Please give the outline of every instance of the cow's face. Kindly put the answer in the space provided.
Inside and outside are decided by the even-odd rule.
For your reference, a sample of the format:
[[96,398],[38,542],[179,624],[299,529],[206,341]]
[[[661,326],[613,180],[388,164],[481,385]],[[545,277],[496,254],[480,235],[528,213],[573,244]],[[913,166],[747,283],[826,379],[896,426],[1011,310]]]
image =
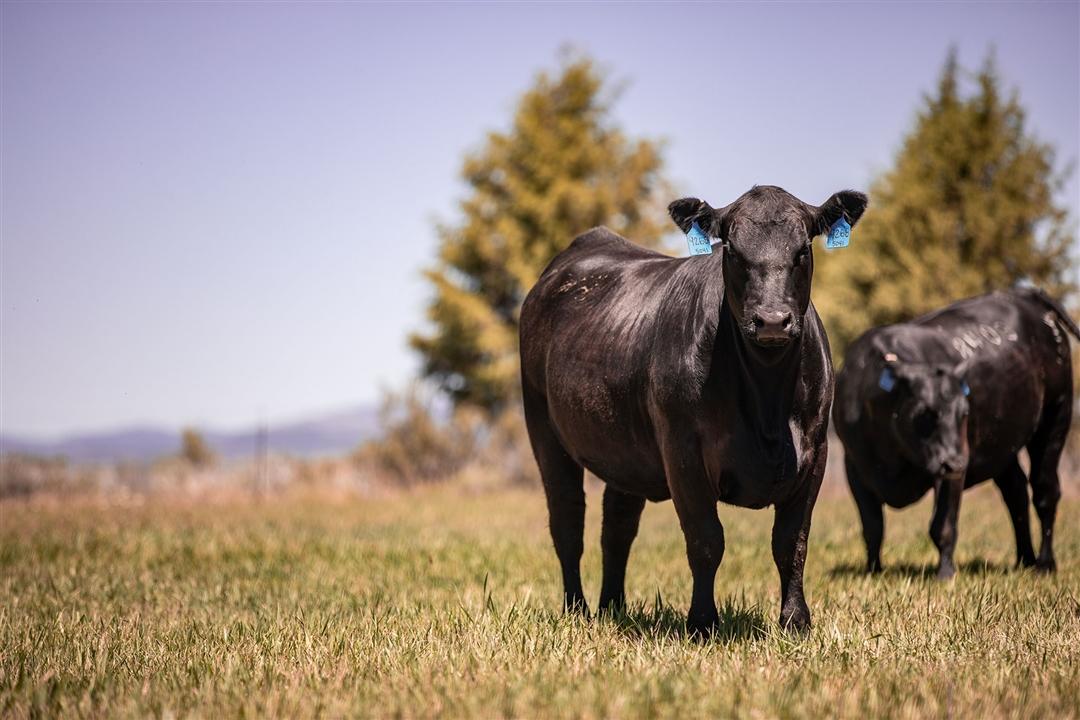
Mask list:
[[777,186],[756,186],[736,201],[719,210],[696,198],[685,198],[672,203],[668,210],[677,225],[687,233],[695,222],[706,234],[721,241],[725,299],[744,337],[757,346],[781,349],[800,337],[805,312],[809,304],[813,269],[812,238],[827,232],[843,216],[853,227],[865,209],[868,199],[861,192],[845,191],[836,193],[821,207],[810,206]]
[[964,369],[941,365],[892,362],[886,364],[877,380],[878,390],[888,398],[886,406],[891,412],[892,431],[897,445],[908,460],[935,478],[961,473],[966,469],[968,456],[967,425],[969,408],[968,397],[969,390],[963,375]]

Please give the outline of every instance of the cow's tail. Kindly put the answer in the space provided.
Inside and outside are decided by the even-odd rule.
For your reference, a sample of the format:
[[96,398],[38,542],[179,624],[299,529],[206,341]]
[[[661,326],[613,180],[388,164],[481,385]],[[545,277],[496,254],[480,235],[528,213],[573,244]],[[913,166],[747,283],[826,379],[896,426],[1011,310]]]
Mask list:
[[1035,300],[1047,308],[1054,312],[1063,328],[1069,332],[1075,339],[1080,340],[1080,328],[1060,303],[1042,290],[1035,287],[1024,287],[1015,289],[1026,296]]

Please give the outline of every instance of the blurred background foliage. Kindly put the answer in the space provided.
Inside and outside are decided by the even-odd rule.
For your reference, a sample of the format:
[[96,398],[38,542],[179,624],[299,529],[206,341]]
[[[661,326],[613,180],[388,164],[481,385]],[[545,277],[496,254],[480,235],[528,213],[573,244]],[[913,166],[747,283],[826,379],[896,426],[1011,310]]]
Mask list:
[[381,437],[362,443],[351,459],[359,471],[373,470],[385,481],[395,485],[409,487],[457,478],[472,487],[534,484],[539,479],[520,413],[512,407],[493,415],[476,406],[465,403],[450,408],[431,384],[416,382],[401,392],[386,392],[380,408]]
[[518,103],[509,132],[490,132],[480,150],[466,157],[461,173],[469,192],[460,203],[461,219],[457,224],[438,226],[439,250],[437,263],[425,272],[434,293],[427,310],[429,330],[411,335],[410,342],[423,358],[423,373],[454,400],[496,414],[509,406],[517,395],[518,377],[517,341],[520,304],[549,261],[582,231],[603,224],[647,247],[657,247],[668,226],[664,209],[673,192],[662,175],[662,149],[659,141],[629,138],[611,119],[611,107],[617,94],[590,59],[569,57],[555,76],[543,72]]
[[1010,286],[1024,279],[1067,301],[1074,290],[1070,252],[1075,228],[1055,198],[1069,172],[1056,168],[1054,147],[1038,141],[1027,129],[1025,114],[1015,91],[1004,93],[991,56],[973,76],[974,92],[964,94],[964,80],[971,75],[958,66],[955,53],[949,53],[935,93],[924,97],[915,125],[903,141],[893,166],[870,187],[871,207],[854,232],[851,245],[843,250],[816,253],[813,299],[827,327],[835,362],[839,364],[847,345],[869,327],[903,321],[963,298]]

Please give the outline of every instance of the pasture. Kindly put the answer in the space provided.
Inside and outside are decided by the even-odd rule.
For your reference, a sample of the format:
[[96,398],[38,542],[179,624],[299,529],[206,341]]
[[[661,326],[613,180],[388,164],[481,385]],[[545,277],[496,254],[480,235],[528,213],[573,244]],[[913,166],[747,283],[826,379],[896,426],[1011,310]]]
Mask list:
[[[186,500],[132,504],[31,501],[0,504],[0,716],[104,716],[631,717],[651,716],[826,717],[1077,717],[1080,706],[1080,500],[1063,499],[1058,519],[1058,574],[1051,578],[1013,569],[1013,533],[995,488],[985,485],[963,497],[956,581],[941,584],[932,578],[936,553],[927,536],[929,503],[886,516],[885,574],[866,578],[857,515],[847,491],[831,490],[817,504],[807,566],[807,596],[815,621],[809,638],[794,638],[777,631],[778,581],[768,548],[772,513],[721,507],[728,544],[716,585],[723,626],[712,641],[702,644],[686,637],[682,622],[691,591],[682,538],[671,503],[647,506],[628,572],[629,611],[621,616],[584,621],[560,615],[561,587],[541,493],[522,489],[472,493],[451,485],[362,499],[285,495],[258,503],[242,499],[207,504]],[[599,492],[591,488],[584,573],[589,602],[595,606],[599,583]]]

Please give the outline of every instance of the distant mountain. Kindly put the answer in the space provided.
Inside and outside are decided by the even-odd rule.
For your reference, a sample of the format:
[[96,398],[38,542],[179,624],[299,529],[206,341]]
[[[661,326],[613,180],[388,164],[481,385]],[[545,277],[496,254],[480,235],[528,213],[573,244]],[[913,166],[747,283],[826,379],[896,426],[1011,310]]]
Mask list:
[[[0,434],[0,453],[18,452],[40,456],[63,456],[74,462],[147,461],[178,452],[180,447],[180,429],[170,430],[148,427],[134,427],[113,431],[77,434],[55,440],[41,440]],[[267,444],[271,452],[306,457],[343,454],[353,449],[361,442],[374,436],[378,430],[377,411],[368,405],[306,419],[267,426]],[[253,455],[256,447],[256,427],[244,430],[230,431],[200,430],[210,446],[222,457],[230,459]]]

